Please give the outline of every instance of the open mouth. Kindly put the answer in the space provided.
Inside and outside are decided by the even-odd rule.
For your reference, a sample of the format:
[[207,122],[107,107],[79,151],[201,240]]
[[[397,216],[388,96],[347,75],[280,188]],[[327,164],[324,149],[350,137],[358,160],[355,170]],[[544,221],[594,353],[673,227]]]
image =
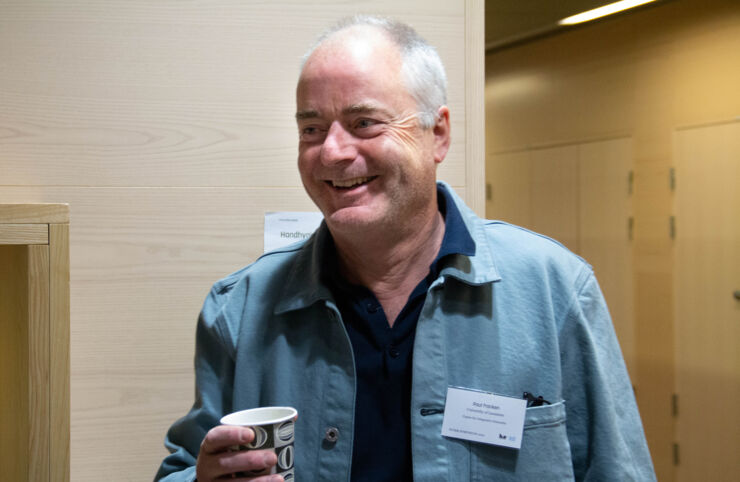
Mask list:
[[375,179],[378,176],[370,176],[366,177],[360,177],[343,180],[335,180],[327,181],[332,187],[340,189],[350,189],[362,185],[366,184]]

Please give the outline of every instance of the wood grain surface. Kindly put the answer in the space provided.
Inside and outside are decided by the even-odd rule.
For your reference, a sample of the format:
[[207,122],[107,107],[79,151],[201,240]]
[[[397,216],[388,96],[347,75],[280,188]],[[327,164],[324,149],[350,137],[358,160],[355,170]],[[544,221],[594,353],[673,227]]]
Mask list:
[[[69,209],[67,205],[62,204],[46,203],[27,204],[21,203],[11,203],[0,206],[0,224],[8,223],[21,224],[69,223]],[[0,165],[4,164],[5,159]]]
[[29,396],[28,407],[30,413],[28,426],[29,436],[29,452],[28,481],[43,481],[50,480],[50,467],[49,463],[50,435],[53,429],[50,423],[50,401],[49,378],[50,367],[49,310],[49,245],[33,245],[28,247],[28,273],[27,277],[28,289],[28,348],[29,352],[28,381]]
[[70,478],[70,285],[69,224],[49,224],[49,304],[50,308],[49,327],[49,355],[52,362],[50,367],[49,382],[50,401],[49,412],[49,425],[52,429],[49,437],[50,451],[49,462],[52,482],[69,482]]
[[0,223],[0,245],[11,245],[48,244],[48,224],[20,224]]

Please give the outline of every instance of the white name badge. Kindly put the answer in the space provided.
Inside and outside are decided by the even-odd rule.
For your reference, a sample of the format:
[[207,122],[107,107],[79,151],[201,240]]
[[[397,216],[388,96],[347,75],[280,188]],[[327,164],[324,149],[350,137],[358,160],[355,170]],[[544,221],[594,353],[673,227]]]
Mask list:
[[496,395],[491,393],[462,388],[448,387],[447,395],[442,428],[442,435],[449,437],[513,448],[520,449],[525,417],[527,401],[523,399]]

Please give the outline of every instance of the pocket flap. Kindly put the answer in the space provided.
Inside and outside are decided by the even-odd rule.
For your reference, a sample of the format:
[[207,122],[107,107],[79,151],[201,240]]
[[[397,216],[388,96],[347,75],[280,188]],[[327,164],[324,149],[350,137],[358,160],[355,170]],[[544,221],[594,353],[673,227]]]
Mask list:
[[525,416],[524,429],[535,428],[541,426],[547,426],[563,424],[566,420],[565,401],[560,401],[552,404],[526,408]]

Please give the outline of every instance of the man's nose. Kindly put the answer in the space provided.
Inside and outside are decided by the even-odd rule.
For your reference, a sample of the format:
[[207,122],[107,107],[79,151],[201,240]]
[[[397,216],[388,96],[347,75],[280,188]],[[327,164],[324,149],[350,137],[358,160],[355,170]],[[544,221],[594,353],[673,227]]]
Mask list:
[[357,153],[355,138],[340,122],[335,121],[330,126],[321,148],[321,161],[325,164],[331,164],[347,160],[351,160],[355,158]]

